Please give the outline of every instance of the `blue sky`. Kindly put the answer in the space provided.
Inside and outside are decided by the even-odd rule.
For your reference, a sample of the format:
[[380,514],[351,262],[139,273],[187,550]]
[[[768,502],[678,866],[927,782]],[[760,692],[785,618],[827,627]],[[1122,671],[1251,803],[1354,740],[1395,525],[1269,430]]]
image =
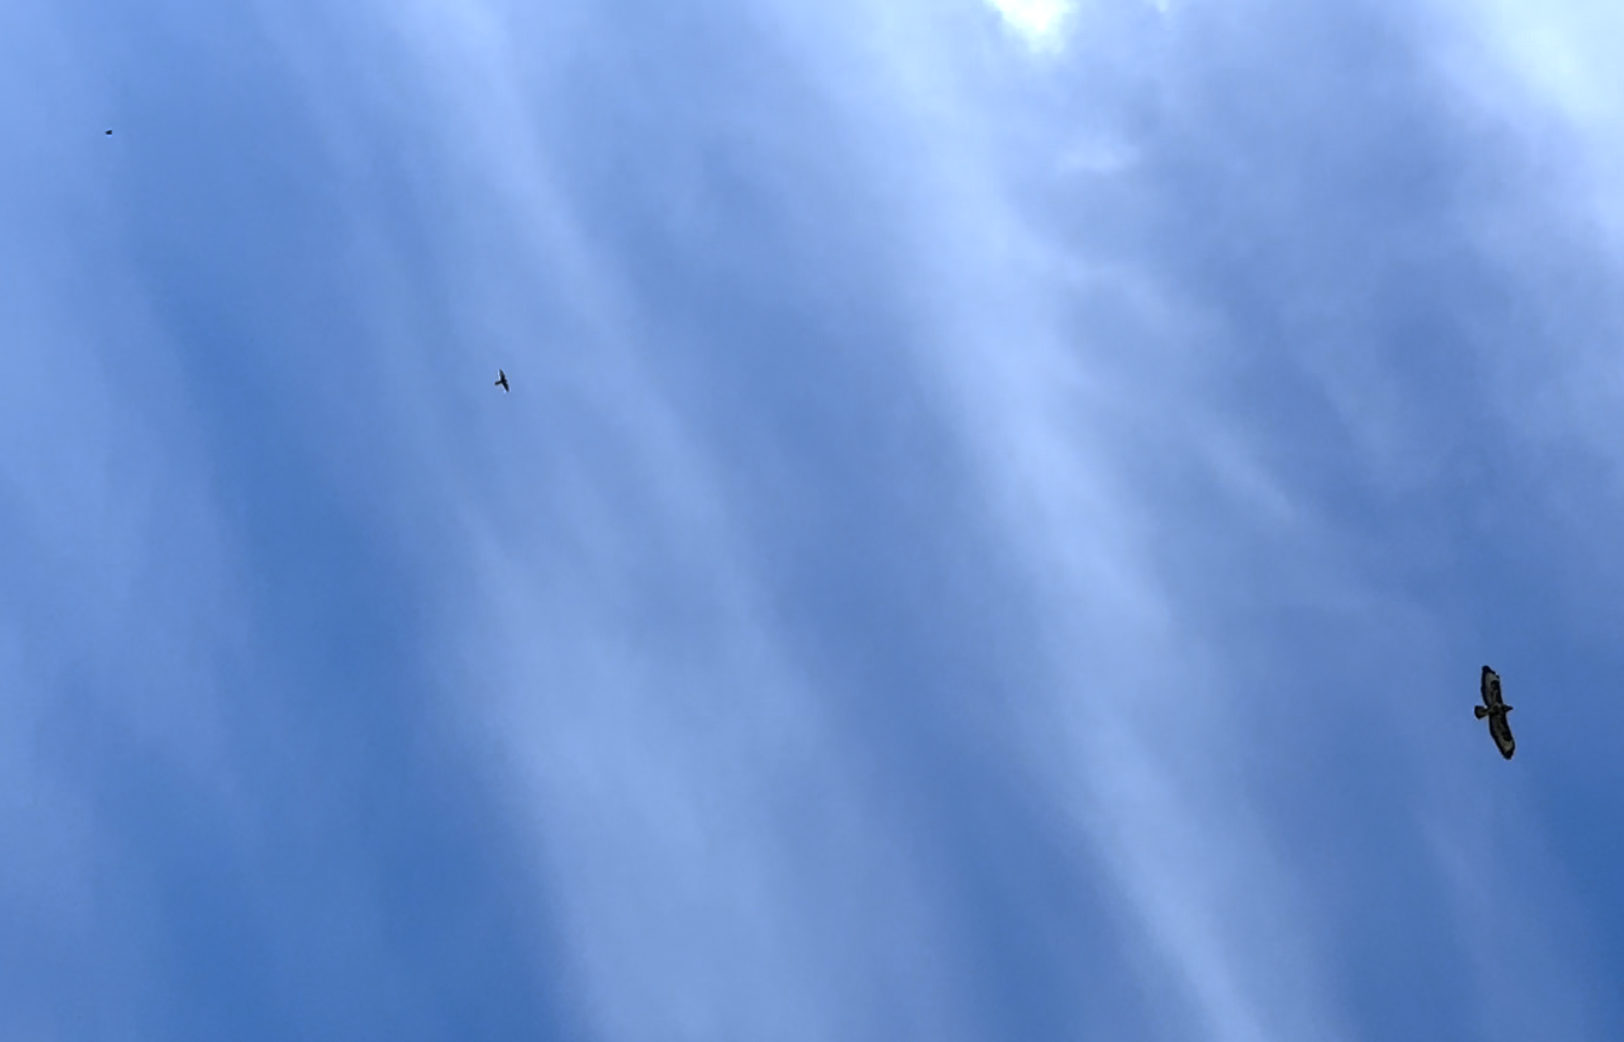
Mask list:
[[[22,0],[0,18],[0,1035],[8,1039],[1111,1040],[1615,1039],[1624,1029],[1624,760],[1617,755],[1624,614],[1624,193],[1624,14],[1603,3],[956,0],[611,0],[103,5]],[[1470,711],[1484,662],[1502,672],[1520,751],[1505,764]]]

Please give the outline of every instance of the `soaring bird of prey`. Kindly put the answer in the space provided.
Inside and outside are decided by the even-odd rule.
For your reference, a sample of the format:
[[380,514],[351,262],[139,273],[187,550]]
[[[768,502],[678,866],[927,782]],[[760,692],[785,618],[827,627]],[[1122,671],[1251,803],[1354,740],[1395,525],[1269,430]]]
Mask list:
[[494,385],[502,387],[506,394],[510,389],[508,381],[504,371],[499,368],[499,376]]
[[1500,676],[1486,664],[1482,669],[1480,688],[1483,705],[1474,707],[1475,716],[1479,719],[1488,718],[1490,733],[1504,758],[1510,760],[1515,752],[1515,742],[1509,726],[1508,715],[1513,707],[1504,703],[1502,696]]

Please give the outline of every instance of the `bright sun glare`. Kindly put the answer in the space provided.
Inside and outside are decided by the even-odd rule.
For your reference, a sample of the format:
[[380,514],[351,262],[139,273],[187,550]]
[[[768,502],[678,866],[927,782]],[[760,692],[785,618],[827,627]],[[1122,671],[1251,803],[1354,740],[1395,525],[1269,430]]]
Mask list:
[[986,0],[998,12],[1009,26],[1033,49],[1047,49],[1058,45],[1062,26],[1072,7],[1070,0]]

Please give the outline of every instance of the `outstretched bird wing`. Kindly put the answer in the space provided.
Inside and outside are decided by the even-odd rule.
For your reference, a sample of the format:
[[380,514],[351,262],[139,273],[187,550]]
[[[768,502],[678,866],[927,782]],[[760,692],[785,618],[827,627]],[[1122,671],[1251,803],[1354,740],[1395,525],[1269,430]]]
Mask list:
[[1515,741],[1509,725],[1509,717],[1506,712],[1490,714],[1489,721],[1490,733],[1503,757],[1508,760],[1512,759],[1515,749]]
[[1503,705],[1500,676],[1486,664],[1482,669],[1480,685],[1481,696],[1484,704],[1491,710]]
[[1485,707],[1477,710],[1478,717],[1487,717],[1491,735],[1504,758],[1510,760],[1515,752],[1515,742],[1509,725],[1508,708],[1504,704],[1500,676],[1486,664],[1482,669],[1480,688],[1481,696]]

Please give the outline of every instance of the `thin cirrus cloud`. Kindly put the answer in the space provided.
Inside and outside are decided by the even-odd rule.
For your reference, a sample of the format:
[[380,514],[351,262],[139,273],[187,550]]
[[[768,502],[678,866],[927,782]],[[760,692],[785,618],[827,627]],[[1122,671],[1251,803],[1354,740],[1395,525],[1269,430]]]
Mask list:
[[[32,159],[4,173],[7,354],[1,463],[8,498],[0,823],[0,1026],[16,1037],[201,1037],[1282,1038],[1610,1036],[1624,914],[1596,883],[1620,866],[1596,824],[1618,821],[1597,680],[1618,663],[1603,619],[1619,592],[1617,454],[1606,441],[1613,243],[1602,197],[1564,191],[1600,169],[1615,139],[1584,79],[1532,76],[1498,27],[1529,15],[1442,5],[994,5],[1009,34],[979,5],[717,3],[679,8],[630,0],[609,5],[209,8],[176,3],[107,24],[74,7],[13,9],[9,73],[42,100],[5,117]],[[1503,765],[1469,714],[1481,661],[1500,667],[1518,710],[1519,758]],[[51,393],[59,369],[82,374],[73,397]]]

